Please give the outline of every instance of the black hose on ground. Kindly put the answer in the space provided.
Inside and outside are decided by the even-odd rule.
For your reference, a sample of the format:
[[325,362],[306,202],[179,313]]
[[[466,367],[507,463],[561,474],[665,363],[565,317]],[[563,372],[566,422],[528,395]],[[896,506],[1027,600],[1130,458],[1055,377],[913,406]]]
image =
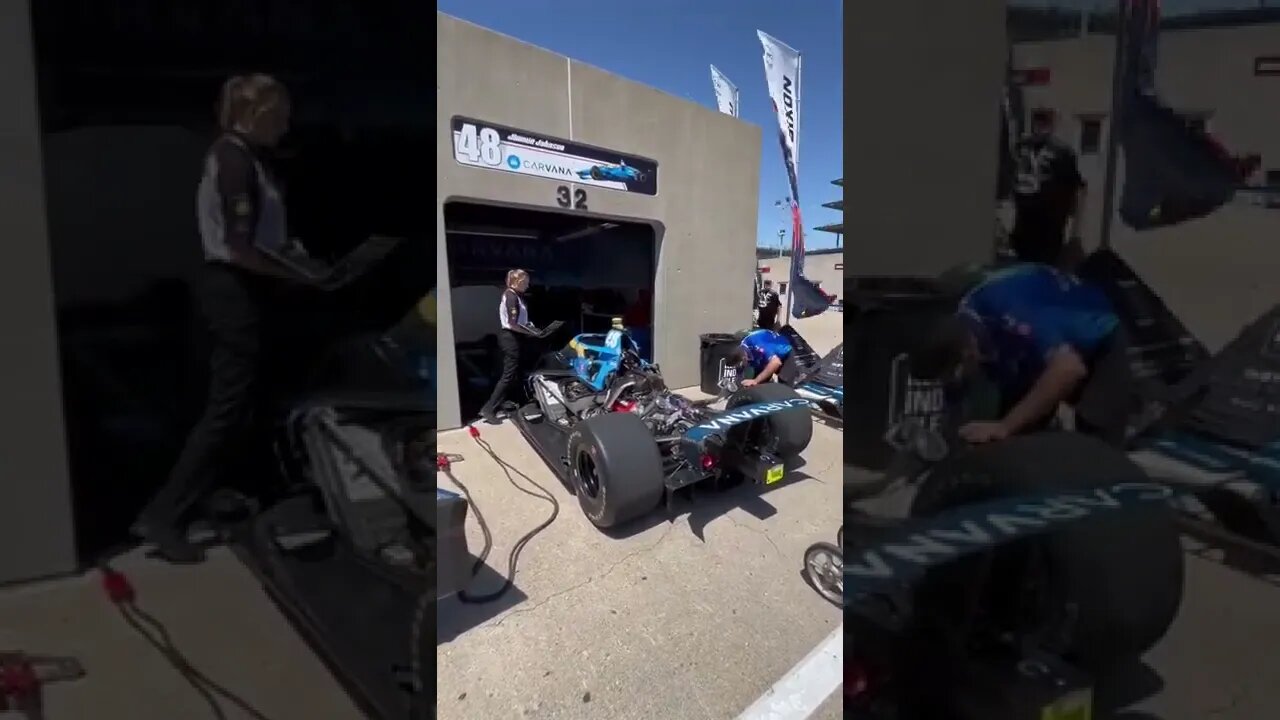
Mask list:
[[[513,587],[520,554],[533,538],[552,524],[560,512],[559,502],[550,491],[500,457],[486,441],[482,439],[477,428],[469,425],[468,432],[479,447],[497,463],[512,486],[524,494],[548,502],[553,508],[548,518],[518,539],[508,557],[508,571],[501,586],[493,591],[479,595],[461,591],[458,595],[460,601],[469,604],[486,604],[497,600]],[[450,464],[442,455],[439,467],[446,477],[457,486],[475,515],[484,537],[484,546],[472,568],[471,575],[475,578],[484,566],[493,544],[492,534],[484,517],[466,485],[458,480],[452,472]],[[512,474],[518,475],[538,489],[540,493],[531,491],[516,482]]]

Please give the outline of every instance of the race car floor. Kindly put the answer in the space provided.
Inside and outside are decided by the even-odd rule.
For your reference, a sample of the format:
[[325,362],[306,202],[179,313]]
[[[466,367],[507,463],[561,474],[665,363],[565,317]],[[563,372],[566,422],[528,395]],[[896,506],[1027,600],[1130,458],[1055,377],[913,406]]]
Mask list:
[[[561,503],[559,519],[524,548],[512,593],[491,605],[466,605],[452,597],[439,607],[438,692],[440,717],[452,720],[502,718],[721,720],[736,717],[842,624],[841,612],[806,585],[800,574],[804,548],[817,541],[833,542],[841,520],[841,433],[815,423],[814,439],[794,477],[765,493],[748,484],[677,505],[670,517],[661,510],[614,538],[601,533],[585,519],[576,501],[511,424],[479,427],[497,455],[549,490]],[[452,469],[467,486],[492,530],[495,543],[487,567],[505,574],[508,553],[517,539],[548,516],[549,506],[515,489],[497,464],[463,430],[441,434],[438,449],[466,458]],[[840,690],[835,690],[812,717],[826,720],[842,717]],[[478,594],[494,588],[501,580],[487,571],[471,587]],[[471,552],[479,553],[483,538],[473,517],[467,524]]]

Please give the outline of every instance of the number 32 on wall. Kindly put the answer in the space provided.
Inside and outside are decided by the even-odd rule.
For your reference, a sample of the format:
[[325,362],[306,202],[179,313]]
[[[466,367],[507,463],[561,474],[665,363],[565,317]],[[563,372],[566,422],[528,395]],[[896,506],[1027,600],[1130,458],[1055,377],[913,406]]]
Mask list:
[[588,208],[586,191],[580,188],[574,189],[571,196],[570,189],[566,186],[558,186],[556,193],[557,203],[560,207],[586,211]]

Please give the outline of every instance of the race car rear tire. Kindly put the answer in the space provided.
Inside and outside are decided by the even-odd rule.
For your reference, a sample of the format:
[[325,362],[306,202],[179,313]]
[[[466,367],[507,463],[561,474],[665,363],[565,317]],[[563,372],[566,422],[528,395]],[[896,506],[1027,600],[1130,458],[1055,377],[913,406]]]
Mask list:
[[575,426],[568,438],[567,456],[569,461],[571,481],[583,512],[592,523],[600,528],[614,527],[635,519],[653,510],[661,501],[664,489],[662,460],[652,433],[639,417],[629,413],[610,413],[591,417]]
[[[918,614],[968,622],[973,617],[957,618],[960,597],[982,592],[983,561],[992,561],[990,595],[980,595],[985,612],[992,612],[989,599],[1019,594],[1027,569],[1040,568],[1051,591],[1049,604],[1065,611],[1066,629],[1055,637],[1064,655],[1088,670],[1101,671],[1141,657],[1165,635],[1179,611],[1183,594],[1184,558],[1172,510],[1163,504],[1135,509],[1107,512],[1067,525],[1053,533],[1008,544],[985,556],[957,561],[930,571],[916,589],[914,606]],[[959,453],[935,467],[914,500],[912,516],[928,516],[958,506],[1028,493],[1088,490],[1120,483],[1151,483],[1142,470],[1119,451],[1091,437],[1068,432],[1048,432],[1025,436]]]
[[[736,428],[729,433],[730,440],[735,440],[757,430],[762,433],[761,444],[772,445],[775,452],[784,458],[795,457],[805,450],[811,442],[813,431],[813,419],[808,407],[801,406],[775,413],[747,423],[740,430]],[[781,383],[771,382],[741,389],[727,400],[726,407],[730,410],[746,404],[788,401],[800,399],[798,393],[792,388]]]

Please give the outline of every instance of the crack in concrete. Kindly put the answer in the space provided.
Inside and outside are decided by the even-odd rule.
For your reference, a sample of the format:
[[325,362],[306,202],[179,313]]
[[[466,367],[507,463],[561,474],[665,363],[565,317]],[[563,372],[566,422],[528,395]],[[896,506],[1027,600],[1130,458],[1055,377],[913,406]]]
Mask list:
[[733,524],[738,527],[759,535],[765,538],[773,548],[780,559],[784,557],[781,551],[768,533],[752,526],[740,523],[731,515],[724,516]]
[[652,553],[669,537],[678,523],[671,522],[661,536],[649,546],[630,552],[610,565],[605,571],[599,574],[593,574],[583,581],[572,586],[555,592],[547,596],[541,601],[526,607],[514,609],[492,622],[476,627],[474,631],[488,630],[500,627],[510,618],[534,611],[557,598],[574,592],[596,581],[605,579],[623,564],[642,555]]

